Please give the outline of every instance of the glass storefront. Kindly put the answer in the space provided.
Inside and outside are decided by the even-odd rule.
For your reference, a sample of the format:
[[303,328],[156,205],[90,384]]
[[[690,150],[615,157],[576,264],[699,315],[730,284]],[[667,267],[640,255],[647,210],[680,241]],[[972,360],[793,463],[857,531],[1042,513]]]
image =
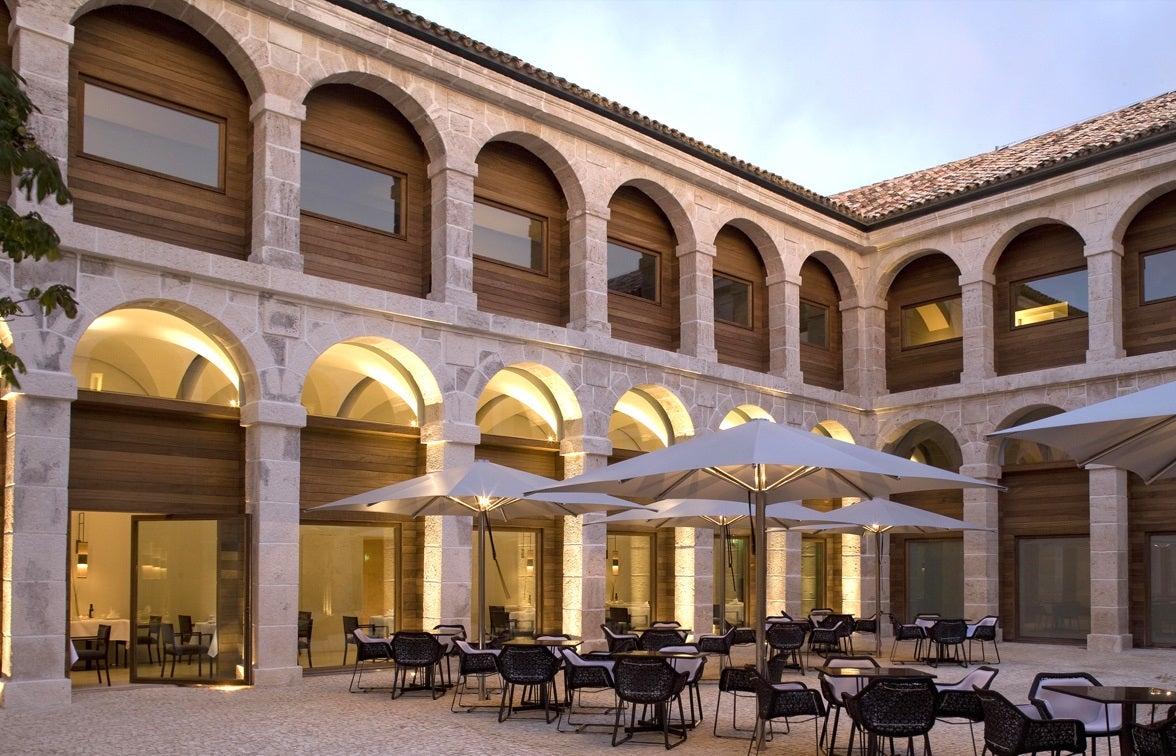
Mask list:
[[654,604],[654,552],[655,537],[651,534],[622,534],[607,535],[606,574],[606,615],[620,623],[626,616],[628,626],[634,628],[648,627],[657,608]]
[[1018,605],[1018,637],[1041,639],[1083,640],[1090,631],[1090,545],[1088,537],[1070,537],[1042,538],[1027,537],[1017,539]]
[[1176,534],[1159,534],[1149,537],[1149,576],[1150,640],[1152,645],[1172,646],[1176,644]]
[[946,618],[964,618],[963,543],[962,539],[938,539],[934,540],[908,540],[906,544],[907,583],[906,584],[908,617],[914,617],[926,613],[938,614]]
[[[738,626],[746,625],[747,554],[748,542],[747,537],[732,537],[727,541],[725,551],[722,538],[716,535],[714,542],[714,594],[715,618],[722,616],[726,622]],[[720,616],[720,586],[725,583],[725,606]]]
[[[515,635],[532,635],[543,629],[536,619],[541,617],[540,597],[542,589],[539,578],[542,572],[541,557],[542,552],[541,531],[528,529],[511,529],[495,526],[492,530],[493,551],[487,554],[485,565],[486,602],[489,624],[486,629],[492,636]],[[477,628],[477,609],[481,606],[477,579],[480,554],[477,531],[475,527],[473,542],[471,572],[472,579],[470,628]]]
[[827,606],[826,594],[824,581],[825,577],[826,543],[823,539],[813,539],[805,538],[802,542],[801,565],[801,585],[802,589],[801,616],[807,616],[812,609]]

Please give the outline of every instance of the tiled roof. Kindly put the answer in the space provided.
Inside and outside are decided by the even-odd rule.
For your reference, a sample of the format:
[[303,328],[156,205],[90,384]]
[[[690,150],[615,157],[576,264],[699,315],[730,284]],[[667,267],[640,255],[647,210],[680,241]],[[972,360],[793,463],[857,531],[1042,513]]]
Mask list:
[[954,200],[965,200],[969,195],[1006,182],[1030,177],[1101,155],[1146,142],[1150,137],[1176,137],[1176,91],[993,151],[826,197],[721,151],[620,104],[462,34],[383,0],[330,0],[336,4],[375,18],[389,25],[598,112],[671,145],[832,216],[852,222],[861,228]]

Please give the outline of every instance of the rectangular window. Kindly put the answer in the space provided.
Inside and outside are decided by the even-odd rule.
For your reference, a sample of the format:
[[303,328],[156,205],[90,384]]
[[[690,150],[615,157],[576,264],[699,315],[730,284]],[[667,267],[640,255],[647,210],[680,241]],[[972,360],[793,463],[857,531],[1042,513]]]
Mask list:
[[957,296],[937,301],[904,307],[902,311],[901,332],[901,343],[903,348],[923,346],[962,338],[962,297]]
[[713,277],[714,309],[714,318],[719,321],[723,321],[746,327],[751,327],[751,287],[748,283],[716,274]]
[[211,187],[221,187],[221,149],[223,125],[220,121],[196,115],[98,86],[87,82],[83,91],[83,107],[82,152],[88,155]]
[[403,206],[403,179],[398,175],[381,171],[309,150],[304,147],[301,152],[301,211],[396,235],[401,235]]
[[1153,645],[1176,646],[1176,534],[1156,534],[1149,537],[1149,550],[1150,554],[1149,575],[1150,590],[1149,594],[1150,608],[1151,641]]
[[544,251],[545,225],[543,221],[514,212],[475,201],[474,210],[473,255],[541,272],[545,270]]
[[964,574],[963,539],[914,539],[907,541],[907,615],[913,617],[923,613],[937,613],[944,617],[964,617]]
[[800,305],[800,343],[828,350],[829,346],[828,324],[829,320],[828,307],[801,300]]
[[1176,249],[1156,252],[1142,256],[1142,280],[1143,302],[1150,302],[1172,298],[1176,298]]
[[609,614],[618,617],[628,616],[627,622],[630,628],[648,627],[649,623],[656,619],[655,568],[655,540],[653,535],[641,534],[608,534],[606,546],[606,607]]
[[1013,327],[1021,327],[1056,320],[1087,316],[1088,306],[1087,270],[1081,269],[1034,280],[1019,282],[1012,285]]
[[609,241],[607,267],[608,289],[613,292],[627,294],[651,301],[658,301],[657,281],[658,277],[657,264],[658,260],[657,256],[614,243]]
[[1024,637],[1084,640],[1090,629],[1090,542],[1088,537],[1017,538],[1018,635]]

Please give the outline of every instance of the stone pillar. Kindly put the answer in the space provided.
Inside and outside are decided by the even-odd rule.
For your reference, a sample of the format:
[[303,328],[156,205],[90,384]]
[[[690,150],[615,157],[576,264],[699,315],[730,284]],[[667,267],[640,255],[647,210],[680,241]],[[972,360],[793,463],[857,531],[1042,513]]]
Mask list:
[[1125,651],[1133,647],[1129,621],[1129,600],[1128,579],[1129,557],[1128,522],[1129,487],[1126,470],[1093,465],[1089,469],[1090,520],[1091,632],[1087,637],[1088,651],[1101,653]]
[[675,568],[674,591],[674,619],[693,630],[694,635],[712,632],[714,587],[713,564],[713,549],[714,531],[710,528],[674,528],[674,562]]
[[843,300],[841,307],[842,311],[843,346],[845,389],[848,393],[859,396],[878,396],[886,391],[886,360],[885,323],[886,309],[883,305],[857,303]]
[[[423,559],[423,626],[429,628],[442,623],[467,625],[475,618],[474,625],[469,627],[469,637],[476,639],[476,620],[472,603],[472,556],[473,534],[477,526],[469,516],[427,516],[425,520]],[[471,464],[475,458],[475,449],[480,439],[480,431],[476,425],[437,422],[422,427],[422,442],[426,444],[426,472],[433,472],[459,465]]]
[[859,617],[869,616],[874,610],[873,596],[875,591],[873,554],[868,550],[866,542],[875,540],[871,537],[866,537],[851,535],[841,535],[842,600],[841,611]]
[[962,298],[963,338],[963,367],[961,383],[970,384],[995,376],[994,294],[995,280],[991,274],[985,274],[980,280],[960,281]]
[[804,381],[800,361],[799,319],[801,286],[799,274],[792,276],[784,273],[767,277],[769,345],[769,371],[774,374],[785,376],[789,382],[798,385]]
[[1102,245],[1100,249],[1087,248],[1085,252],[1088,268],[1088,292],[1089,302],[1088,333],[1089,343],[1086,362],[1102,362],[1120,359],[1126,355],[1123,343],[1122,263],[1123,253],[1122,244]]
[[611,327],[608,320],[607,249],[607,235],[610,210],[606,207],[570,210],[568,215],[570,240],[569,259],[569,290],[570,320],[568,328],[599,334],[606,337],[611,336]]
[[[978,619],[987,615],[999,615],[999,534],[997,529],[999,522],[999,491],[994,488],[964,488],[963,493],[963,519],[968,522],[993,529],[989,531],[963,531],[964,566],[964,616]],[[964,475],[996,484],[1000,477],[1000,466],[980,463],[962,465],[959,472]]]
[[246,503],[252,518],[254,565],[252,581],[254,636],[254,682],[257,686],[291,684],[301,677],[297,648],[297,614],[299,607],[300,442],[301,430],[306,425],[306,410],[302,405],[272,401],[255,401],[241,407],[241,421],[246,433]]
[[[598,638],[597,628],[605,622],[606,592],[606,526],[602,521],[604,514],[587,514],[579,516],[562,516],[563,540],[562,630],[566,633],[586,638]],[[611,451],[611,443],[606,437],[581,436],[565,439],[560,443],[565,476],[569,478],[605,466]],[[587,650],[595,650],[604,648],[603,641],[594,640],[587,645]]]
[[5,605],[0,626],[0,703],[8,710],[66,705],[71,701],[71,683],[66,673],[68,647],[67,586],[70,575],[69,512],[68,498],[71,402],[77,397],[76,382],[70,374],[31,370],[20,378],[24,394],[11,394],[5,399],[7,424],[6,459],[11,462],[5,483],[3,549],[3,593]]
[[[765,543],[756,545],[767,560],[767,595],[766,612],[768,616],[785,611],[794,616],[799,616],[801,609],[802,590],[801,569],[802,534],[796,532],[772,531],[766,534]],[[748,624],[754,626],[754,614],[748,612]],[[760,558],[762,554],[757,554],[756,559]]]
[[252,235],[250,261],[269,266],[298,271],[304,269],[300,247],[300,188],[301,126],[306,114],[305,106],[272,94],[265,94],[252,105],[250,114],[253,131]]
[[473,259],[472,252],[474,181],[477,174],[477,164],[466,166],[450,166],[437,161],[429,165],[431,200],[431,288],[428,299],[475,310],[477,303],[473,288]]
[[714,245],[697,244],[694,249],[680,247],[677,251],[680,281],[680,325],[681,341],[680,352],[710,362],[717,360],[714,338],[714,314],[713,263],[716,252]]

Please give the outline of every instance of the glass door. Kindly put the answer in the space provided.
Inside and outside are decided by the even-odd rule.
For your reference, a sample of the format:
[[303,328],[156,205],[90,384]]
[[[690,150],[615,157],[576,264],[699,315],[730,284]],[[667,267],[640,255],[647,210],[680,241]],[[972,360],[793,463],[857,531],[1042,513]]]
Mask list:
[[133,516],[131,539],[132,558],[131,593],[137,630],[134,649],[130,653],[132,682],[203,684],[251,684],[250,626],[248,612],[249,560],[248,546],[249,532],[247,516],[214,517]]

